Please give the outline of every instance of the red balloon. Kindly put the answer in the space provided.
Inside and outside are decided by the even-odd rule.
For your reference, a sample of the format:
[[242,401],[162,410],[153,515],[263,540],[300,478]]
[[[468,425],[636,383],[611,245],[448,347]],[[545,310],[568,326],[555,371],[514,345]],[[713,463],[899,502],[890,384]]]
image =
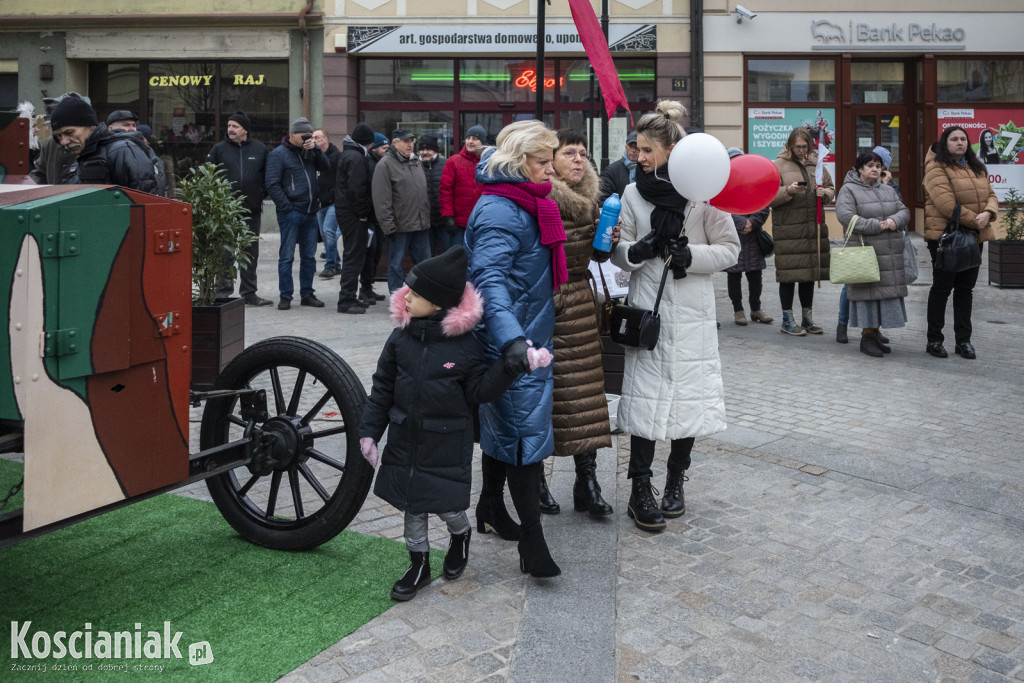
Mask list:
[[729,179],[724,189],[708,203],[725,212],[737,214],[749,214],[754,213],[768,206],[777,194],[781,181],[779,173],[773,162],[762,156],[751,154],[745,154],[731,158]]

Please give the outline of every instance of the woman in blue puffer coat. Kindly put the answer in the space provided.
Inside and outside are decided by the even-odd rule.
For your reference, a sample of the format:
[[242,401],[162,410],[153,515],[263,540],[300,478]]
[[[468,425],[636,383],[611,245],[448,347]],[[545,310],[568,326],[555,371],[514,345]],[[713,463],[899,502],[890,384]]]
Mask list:
[[[500,358],[510,373],[528,372],[528,343],[551,350],[555,317],[552,291],[567,280],[565,234],[556,203],[546,197],[551,188],[553,150],[559,146],[556,134],[539,121],[519,121],[504,128],[496,139],[497,147],[485,151],[477,168],[476,179],[485,188],[468,221],[464,244],[470,256],[469,279],[485,300],[483,325],[476,329],[488,359]],[[553,453],[554,443],[552,425],[553,377],[550,365],[520,377],[500,399],[479,407],[483,486],[477,510],[478,530],[485,533],[493,526],[506,540],[518,537],[521,569],[535,577],[553,577],[561,573],[548,551],[540,522],[539,492],[544,460]],[[518,529],[505,508],[502,493],[505,477],[522,526]]]

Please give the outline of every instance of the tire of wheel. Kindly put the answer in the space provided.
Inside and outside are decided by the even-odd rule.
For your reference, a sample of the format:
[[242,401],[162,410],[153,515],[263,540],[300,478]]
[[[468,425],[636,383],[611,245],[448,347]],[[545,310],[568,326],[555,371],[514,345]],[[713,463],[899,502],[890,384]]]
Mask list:
[[[217,378],[214,389],[240,389],[259,374],[282,366],[302,369],[330,392],[340,410],[345,428],[344,470],[328,501],[314,513],[301,519],[285,520],[268,515],[239,491],[240,483],[231,471],[207,479],[206,483],[212,499],[227,522],[244,538],[255,544],[278,550],[308,550],[327,542],[345,529],[359,511],[369,491],[374,471],[360,454],[358,428],[366,394],[361,382],[346,362],[327,346],[311,340],[297,337],[277,337],[258,342],[238,355]],[[203,413],[200,436],[201,448],[205,450],[227,442],[229,431],[228,416],[237,415],[238,400],[233,397],[208,400]],[[268,413],[275,415],[274,397],[268,397]],[[261,425],[257,425],[253,435],[258,435]]]

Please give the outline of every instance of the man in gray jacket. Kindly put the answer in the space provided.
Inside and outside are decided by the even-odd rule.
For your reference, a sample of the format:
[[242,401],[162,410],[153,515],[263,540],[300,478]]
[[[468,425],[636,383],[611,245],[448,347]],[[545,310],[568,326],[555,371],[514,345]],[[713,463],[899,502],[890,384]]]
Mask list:
[[410,130],[397,129],[392,132],[391,146],[375,168],[372,184],[372,195],[376,217],[380,228],[388,239],[388,288],[393,293],[405,283],[402,263],[406,251],[410,251],[414,264],[430,258],[430,205],[427,190],[426,177],[420,165],[420,161],[414,154],[415,136]]

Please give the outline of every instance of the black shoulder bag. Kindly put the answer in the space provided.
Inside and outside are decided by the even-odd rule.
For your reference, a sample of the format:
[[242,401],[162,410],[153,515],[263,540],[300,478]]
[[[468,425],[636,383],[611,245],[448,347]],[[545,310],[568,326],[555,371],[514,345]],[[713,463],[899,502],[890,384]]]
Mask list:
[[612,340],[620,345],[649,350],[653,350],[658,342],[660,330],[660,317],[658,311],[669,271],[669,262],[666,262],[663,272],[655,304],[652,310],[643,309],[621,304],[615,305],[611,312],[610,319],[610,335]]
[[943,234],[939,238],[936,252],[935,267],[942,271],[949,273],[958,273],[974,268],[980,267],[982,258],[979,247],[978,232],[960,224],[961,206],[958,202]]

